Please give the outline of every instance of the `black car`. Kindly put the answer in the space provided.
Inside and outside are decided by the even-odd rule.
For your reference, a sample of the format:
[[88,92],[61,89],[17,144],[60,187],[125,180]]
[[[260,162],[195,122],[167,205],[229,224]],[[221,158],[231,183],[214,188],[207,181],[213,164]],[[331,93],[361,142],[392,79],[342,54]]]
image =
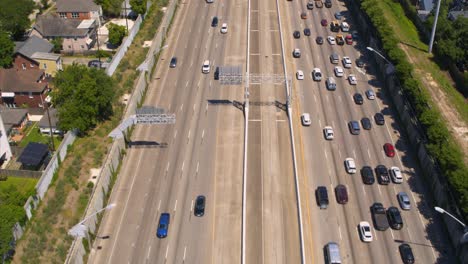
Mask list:
[[326,209],[329,203],[327,190],[325,186],[319,186],[316,190],[316,194],[317,204],[319,205],[320,209]]
[[409,244],[404,243],[399,246],[399,249],[400,253],[403,263],[408,264],[413,264],[415,261],[415,259],[411,248]]
[[372,126],[371,123],[370,119],[366,117],[365,117],[361,119],[361,123],[363,128],[366,130],[370,130]]
[[364,101],[363,98],[362,94],[358,93],[355,93],[353,96],[354,102],[359,105],[362,105]]
[[400,212],[397,207],[389,207],[386,212],[389,224],[392,229],[400,230],[403,226],[403,220]]
[[375,169],[375,171],[379,184],[386,185],[387,185],[390,183],[390,179],[389,174],[387,168],[383,165],[378,165]]
[[360,59],[357,59],[356,62],[356,66],[360,68],[363,68],[364,66],[364,61]]
[[211,25],[213,27],[217,27],[218,23],[218,17],[216,16],[214,17],[213,17]]
[[385,120],[383,114],[379,113],[377,113],[374,115],[374,119],[377,125],[383,125],[385,124]]
[[311,34],[311,32],[309,28],[305,28],[304,31],[303,30],[305,36],[310,36]]
[[92,60],[88,62],[88,67],[101,68],[102,68],[102,62],[101,62],[98,60]]
[[194,214],[196,216],[200,217],[204,215],[205,209],[205,200],[206,200],[205,196],[201,195],[199,195],[196,199],[195,203]]
[[332,1],[330,0],[325,0],[325,7],[330,8],[332,7]]
[[347,189],[345,185],[340,184],[335,187],[335,191],[336,199],[339,204],[346,204],[348,201],[348,194]]
[[318,36],[316,39],[316,43],[320,45],[322,45],[324,41],[323,38],[324,37]]
[[312,10],[313,10],[314,6],[314,5],[313,1],[309,1],[307,4],[307,9]]
[[177,64],[177,58],[176,57],[172,57],[171,61],[170,62],[170,68],[175,68]]
[[361,176],[364,183],[367,184],[371,185],[374,184],[375,180],[373,171],[371,167],[369,166],[364,166],[361,170]]
[[300,31],[297,31],[297,30],[293,32],[293,36],[295,39],[299,39],[300,37]]

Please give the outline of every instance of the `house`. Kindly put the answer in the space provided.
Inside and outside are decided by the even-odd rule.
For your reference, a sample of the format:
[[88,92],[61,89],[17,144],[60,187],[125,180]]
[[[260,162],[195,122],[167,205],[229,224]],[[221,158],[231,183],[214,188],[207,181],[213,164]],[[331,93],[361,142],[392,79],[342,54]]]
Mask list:
[[57,14],[60,18],[67,19],[76,19],[83,20],[92,19],[96,20],[100,26],[100,21],[103,13],[101,6],[95,4],[93,0],[57,0],[56,5],[57,10]]
[[468,18],[468,10],[453,10],[448,13],[448,19],[452,21],[454,21],[460,16],[467,18]]
[[10,141],[16,142],[20,141],[23,137],[23,132],[29,120],[29,117],[27,109],[23,109],[17,108],[15,109],[3,107],[0,111],[0,115],[3,121],[4,128],[6,133],[4,134],[7,138],[9,143]]
[[2,115],[0,113],[0,166],[4,164],[4,162],[10,160],[12,155],[12,153],[4,122],[3,121]]
[[63,39],[62,46],[62,50],[67,53],[82,53],[89,50],[93,46],[96,39],[96,31],[97,25],[95,19],[88,19],[84,20],[76,19],[63,19],[57,16],[45,16],[41,15],[37,17],[36,23],[33,27],[31,34],[49,40],[59,38]]
[[21,70],[13,68],[8,69],[0,69],[0,90],[1,94],[0,103],[7,107],[14,108],[22,106],[33,107],[42,107],[47,100],[49,89],[47,81],[45,79],[45,71],[38,69]]
[[50,76],[54,76],[57,71],[62,69],[62,60],[60,55],[51,53],[54,46],[46,40],[41,38],[37,36],[32,36],[25,41],[21,42],[15,42],[15,51],[14,56],[13,67],[20,70],[37,69],[41,69],[45,71],[46,75]]
[[[57,109],[53,108],[49,108],[48,111],[45,111],[44,114],[41,119],[38,123],[38,126],[41,133],[43,133],[50,134],[50,130],[52,130],[52,133],[57,134],[62,134],[62,131],[58,129],[57,124],[58,122]],[[49,118],[48,114],[49,116],[50,114],[50,120]]]

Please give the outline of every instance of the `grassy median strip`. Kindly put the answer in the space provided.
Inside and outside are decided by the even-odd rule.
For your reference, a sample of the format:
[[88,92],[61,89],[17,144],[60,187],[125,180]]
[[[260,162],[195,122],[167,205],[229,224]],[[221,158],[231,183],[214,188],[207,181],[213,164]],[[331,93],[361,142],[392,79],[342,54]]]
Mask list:
[[26,231],[18,244],[14,262],[19,263],[64,263],[67,253],[73,239],[67,233],[70,228],[81,220],[92,190],[92,184],[87,184],[90,176],[90,169],[100,167],[112,141],[108,136],[111,130],[117,126],[123,113],[124,106],[120,101],[122,94],[131,93],[135,81],[138,75],[136,68],[144,61],[148,48],[143,47],[144,41],[151,40],[160,24],[164,14],[160,8],[168,4],[168,0],[161,0],[154,2],[133,42],[119,66],[113,77],[117,82],[116,92],[118,100],[114,105],[115,114],[112,119],[100,125],[86,137],[77,139],[69,151],[67,157],[62,163],[60,168],[57,172],[46,196],[41,203],[32,221],[27,223]]

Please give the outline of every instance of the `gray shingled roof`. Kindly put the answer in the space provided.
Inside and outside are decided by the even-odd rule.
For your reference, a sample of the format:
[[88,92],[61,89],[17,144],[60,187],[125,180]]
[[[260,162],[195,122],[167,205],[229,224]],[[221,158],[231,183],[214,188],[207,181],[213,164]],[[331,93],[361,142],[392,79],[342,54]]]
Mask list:
[[11,125],[11,126],[15,125],[19,125],[24,119],[28,112],[27,109],[15,108],[14,109],[10,108],[4,108],[0,110],[0,114],[5,125]]
[[9,69],[0,69],[0,88],[2,92],[42,92],[47,86],[47,82],[37,82],[44,73],[44,70],[34,69],[24,70],[20,70],[11,68]]
[[92,1],[94,0],[57,0],[56,6],[57,10],[57,12],[82,12],[99,11],[99,6]]
[[23,42],[17,42],[15,52],[17,52],[29,58],[36,52],[43,52],[47,53],[51,51],[53,49],[53,45],[46,40],[33,35]]
[[[57,116],[57,110],[54,108],[49,108],[49,110],[51,125],[52,128],[57,128],[57,123],[58,119]],[[38,123],[38,127],[41,128],[49,128],[49,122],[47,114],[47,111],[44,111],[44,113],[41,119]]]
[[38,15],[34,27],[43,37],[82,37],[87,35],[88,29],[79,29],[77,28],[83,20],[75,19],[63,19],[56,16],[46,16]]
[[49,53],[40,52],[36,52],[32,54],[31,58],[36,59],[41,59],[57,61],[60,57],[60,55],[59,54]]

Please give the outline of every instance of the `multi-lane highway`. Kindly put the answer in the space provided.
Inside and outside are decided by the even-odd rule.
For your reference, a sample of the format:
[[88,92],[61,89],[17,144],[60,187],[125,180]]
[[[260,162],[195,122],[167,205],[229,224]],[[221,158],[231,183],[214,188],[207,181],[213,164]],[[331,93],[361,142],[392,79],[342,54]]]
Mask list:
[[[343,46],[315,43],[315,37],[337,35],[319,24],[322,19],[333,20],[334,12],[347,10],[343,2],[333,0],[333,8],[306,10],[306,1],[249,1],[236,1],[216,0],[212,3],[184,0],[180,5],[167,40],[168,48],[163,51],[147,93],[144,105],[159,107],[176,114],[176,124],[163,126],[136,126],[131,139],[135,144],[128,149],[110,200],[116,207],[105,213],[98,236],[110,235],[109,239],[97,239],[90,254],[89,263],[240,263],[244,257],[246,263],[301,263],[301,242],[288,117],[292,119],[294,126],[303,221],[305,262],[310,263],[324,263],[323,246],[332,241],[339,244],[343,263],[402,263],[397,248],[403,240],[411,245],[418,263],[435,263],[440,254],[427,234],[427,207],[422,197],[424,191],[407,144],[400,135],[398,123],[372,67],[357,68],[353,62],[362,55],[368,63],[369,58],[360,42]],[[373,231],[374,241],[366,244],[360,241],[357,226],[360,221],[372,222],[369,206],[380,201],[385,207],[398,206],[396,195],[400,190],[409,193],[413,208],[409,211],[401,211],[404,222],[403,230]],[[230,101],[244,102],[244,85],[223,86],[212,77],[215,67],[225,65],[240,66],[251,75],[266,76],[261,82],[250,83],[248,130],[244,135],[244,112],[234,105],[216,103]],[[383,186],[378,184],[364,185],[358,169],[366,165],[374,167],[380,164],[400,167],[404,175],[404,184]],[[334,75],[329,56],[332,52],[352,58],[353,67],[345,70],[345,77],[337,78],[336,92],[325,89],[325,78]],[[286,64],[287,74],[292,80],[292,99],[293,115],[289,117],[285,107],[286,100],[285,83],[273,82],[271,77],[284,75],[283,57]],[[373,124],[371,131],[363,130],[356,136],[349,133],[347,122],[369,116]],[[171,213],[168,236],[162,239],[155,237],[159,217],[162,212]],[[326,210],[320,210],[316,204],[315,193],[317,186],[327,186],[330,203]],[[334,188],[339,184],[347,185],[350,201],[345,205],[339,205],[334,198]],[[352,97],[355,92],[363,92],[372,88],[377,94],[376,100],[364,99],[364,105],[356,105]],[[193,208],[196,195],[206,195],[206,211],[203,217],[194,216]],[[343,164],[346,157],[354,157],[359,173],[352,175],[346,173]],[[248,138],[246,166],[245,201],[243,205],[244,136]],[[382,147],[387,142],[398,146],[395,158],[386,157]],[[332,126],[335,133],[334,141],[326,141],[321,130],[327,125]],[[308,127],[302,127],[298,116],[304,112],[311,113],[312,124]],[[372,118],[377,111],[385,114],[386,126],[377,126]],[[321,82],[313,82],[311,72],[314,67],[320,68],[324,76]],[[212,72],[203,75],[201,68],[204,60],[210,60]],[[352,87],[345,78],[352,73],[357,76],[358,84]],[[304,70],[305,78],[299,81],[295,79],[295,70]],[[178,59],[177,67],[169,69],[169,61],[175,55]],[[301,58],[292,58],[293,48],[301,48]],[[228,34],[220,34],[221,23],[228,23]],[[349,14],[345,12],[344,19],[356,30]],[[213,16],[219,17],[219,26],[211,27]],[[311,37],[304,36],[302,32],[305,27],[311,28]],[[301,31],[301,38],[294,39],[292,33],[296,30]],[[168,144],[163,148],[153,148],[155,142]],[[243,247],[242,227],[243,223],[246,233]],[[308,19],[301,19],[300,14],[305,11]],[[281,32],[286,54],[282,53]],[[245,205],[245,223],[241,215]],[[278,9],[282,14],[279,22]]]

